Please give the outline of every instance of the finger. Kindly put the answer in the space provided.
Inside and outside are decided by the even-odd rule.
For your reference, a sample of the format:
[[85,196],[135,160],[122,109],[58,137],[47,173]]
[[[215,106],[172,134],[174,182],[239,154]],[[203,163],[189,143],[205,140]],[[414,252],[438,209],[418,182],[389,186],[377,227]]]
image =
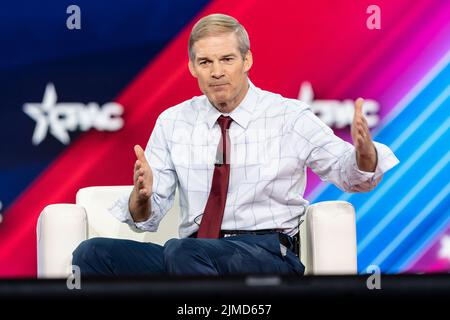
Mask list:
[[362,114],[361,119],[364,124],[364,125],[368,127],[368,124],[366,119],[364,115],[363,116]]
[[352,126],[353,127],[357,128],[358,126],[362,126],[364,123],[362,119],[362,115],[360,114],[355,110],[354,119],[353,117]]
[[368,132],[369,130],[367,122],[363,116],[360,119],[360,124],[363,128],[364,130]]
[[363,131],[363,135],[365,139],[369,141],[370,140],[371,142],[371,136],[370,132],[367,127],[364,126],[362,129]]
[[367,134],[367,133],[363,128],[362,126],[359,126],[357,129],[359,136],[361,136],[365,141]]
[[139,180],[139,176],[137,175],[135,175],[134,179],[134,183],[137,188],[139,188],[140,183]]
[[137,159],[144,163],[146,162],[144,151],[139,145],[135,145],[134,148],[134,149]]
[[135,168],[133,175],[133,178],[135,182],[140,175],[140,173],[139,173],[141,169],[142,168]]
[[367,125],[367,122],[363,121],[364,117],[362,117],[356,120],[355,121],[355,125],[357,129],[358,132],[363,132],[365,137],[370,137],[370,133],[369,129]]
[[367,126],[367,122],[364,117],[365,116],[360,115],[354,118],[356,119],[354,120],[356,125],[358,126],[365,127],[369,127]]
[[144,188],[139,190],[139,195],[146,197],[149,197],[149,194],[147,189]]
[[355,118],[356,123],[362,126],[366,129],[368,130],[369,128],[366,118],[362,114]]
[[367,125],[362,125],[362,129],[364,133],[364,135],[366,139],[371,141],[372,140],[371,135],[371,133]]
[[358,136],[360,137],[357,137],[355,144],[355,148],[360,151],[362,150],[365,144],[365,142],[363,138],[364,137]]
[[354,193],[362,192],[363,189],[358,186],[353,186],[350,190],[350,192],[356,192]]
[[358,123],[359,124],[354,125],[353,132],[353,137],[355,141],[360,136],[364,137],[367,133],[364,129],[363,125]]
[[139,172],[140,169],[137,170],[135,170],[134,173],[134,180],[136,181],[139,177],[140,175],[141,177],[140,170]]
[[358,137],[358,142],[361,147],[364,146],[365,142],[365,140],[363,136],[362,135]]
[[351,191],[356,192],[368,192],[370,189],[370,183],[368,182],[363,182],[363,183],[356,185],[353,186],[351,190]]
[[142,169],[140,169],[136,171],[135,172],[134,178],[136,182],[141,176],[143,180],[144,178],[145,180],[145,173],[144,169],[140,168]]
[[354,125],[359,126],[361,126],[366,133],[366,136],[370,136],[370,131],[367,120],[363,114],[356,114],[355,112],[355,116],[353,120]]
[[360,97],[361,98],[358,98],[355,102],[355,117],[358,116],[362,115],[362,109],[364,101],[364,99]]
[[380,182],[382,178],[382,176],[378,177],[374,182],[374,185],[377,186]]
[[142,163],[138,160],[136,160],[134,167],[134,171],[136,171],[140,169],[142,165]]
[[360,187],[360,186],[356,188],[355,187],[355,191],[359,193],[364,193],[369,191],[371,191],[366,188]]
[[138,184],[138,189],[143,189],[145,187],[144,184],[144,179],[141,175],[140,178],[139,176],[137,180]]
[[354,193],[359,192],[360,192],[360,188],[357,186],[355,186],[350,189],[351,192],[356,192]]
[[375,180],[374,182],[373,180],[373,187],[376,187],[378,185],[379,181]]

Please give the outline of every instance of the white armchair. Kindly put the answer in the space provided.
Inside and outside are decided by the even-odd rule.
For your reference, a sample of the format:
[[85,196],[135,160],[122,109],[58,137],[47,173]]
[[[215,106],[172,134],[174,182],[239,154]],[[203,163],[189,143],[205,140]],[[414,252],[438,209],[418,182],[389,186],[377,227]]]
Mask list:
[[[55,204],[49,205],[41,212],[37,225],[37,242],[38,278],[67,277],[71,272],[72,251],[84,240],[96,237],[104,237],[128,239],[145,242],[164,244],[169,238],[178,238],[179,213],[178,198],[173,207],[162,221],[157,232],[143,232],[120,222],[106,211],[120,195],[130,192],[132,186],[101,186],[80,189],[76,196],[76,204]],[[342,201],[318,202],[309,206],[305,215],[301,218],[302,222],[300,228],[300,251],[301,261],[306,266],[305,274],[355,274],[357,270],[355,210],[350,203]]]

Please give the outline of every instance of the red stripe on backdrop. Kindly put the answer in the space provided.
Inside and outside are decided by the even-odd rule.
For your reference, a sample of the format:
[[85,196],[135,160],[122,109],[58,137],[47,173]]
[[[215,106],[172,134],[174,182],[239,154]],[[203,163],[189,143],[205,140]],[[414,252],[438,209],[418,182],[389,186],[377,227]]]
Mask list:
[[[107,185],[130,184],[134,159],[133,144],[145,146],[158,115],[165,109],[199,93],[196,83],[187,70],[187,41],[192,22],[180,34],[166,49],[162,51],[116,99],[125,109],[125,127],[118,133],[88,132],[75,141],[22,193],[5,213],[5,220],[0,226],[0,276],[36,276],[36,241],[35,228],[38,215],[47,204],[74,201],[76,191],[80,188],[93,185]],[[368,31],[365,25],[367,1],[352,2],[352,6],[343,8],[337,2],[323,1],[309,1],[304,3],[297,1],[237,1],[232,3],[220,0],[212,2],[199,16],[217,12],[227,13],[235,17],[245,25],[251,37],[255,63],[250,75],[257,86],[291,97],[297,97],[299,86],[305,80],[311,81],[317,94],[324,98],[346,74],[343,67],[353,64],[364,50],[370,50],[372,45],[370,37],[379,37]],[[392,21],[402,13],[409,2],[405,0],[394,3],[387,1],[380,5],[386,13],[386,21]],[[343,29],[341,34],[332,31],[337,28]],[[360,77],[355,77],[354,82],[360,81]],[[356,44],[361,47],[355,51]],[[337,35],[331,39],[330,34]]]

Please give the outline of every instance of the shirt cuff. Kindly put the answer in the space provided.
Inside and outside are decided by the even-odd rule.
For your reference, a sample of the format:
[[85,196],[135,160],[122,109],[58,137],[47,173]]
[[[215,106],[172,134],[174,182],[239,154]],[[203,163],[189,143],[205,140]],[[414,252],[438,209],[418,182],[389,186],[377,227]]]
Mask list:
[[356,150],[353,150],[351,157],[353,171],[352,178],[353,185],[368,181],[368,182],[372,182],[376,180],[382,176],[389,170],[399,163],[399,161],[392,151],[385,145],[377,142],[373,142],[377,153],[377,165],[374,172],[368,172],[360,170],[357,164],[356,157]]
[[117,218],[121,222],[125,223],[131,226],[143,231],[156,232],[162,217],[161,211],[158,206],[154,199],[154,194],[152,194],[151,199],[151,203],[152,213],[149,219],[139,222],[135,222],[129,210],[129,199],[130,195],[124,195],[119,198],[108,210],[113,217]]

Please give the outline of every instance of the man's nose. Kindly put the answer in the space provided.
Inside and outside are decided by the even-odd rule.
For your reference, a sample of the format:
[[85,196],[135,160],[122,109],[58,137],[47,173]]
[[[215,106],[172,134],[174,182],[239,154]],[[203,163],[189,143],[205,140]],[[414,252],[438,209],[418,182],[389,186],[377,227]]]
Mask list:
[[219,63],[212,63],[212,67],[211,74],[212,77],[217,79],[220,78],[224,75],[223,71],[223,67],[222,66],[219,61]]

